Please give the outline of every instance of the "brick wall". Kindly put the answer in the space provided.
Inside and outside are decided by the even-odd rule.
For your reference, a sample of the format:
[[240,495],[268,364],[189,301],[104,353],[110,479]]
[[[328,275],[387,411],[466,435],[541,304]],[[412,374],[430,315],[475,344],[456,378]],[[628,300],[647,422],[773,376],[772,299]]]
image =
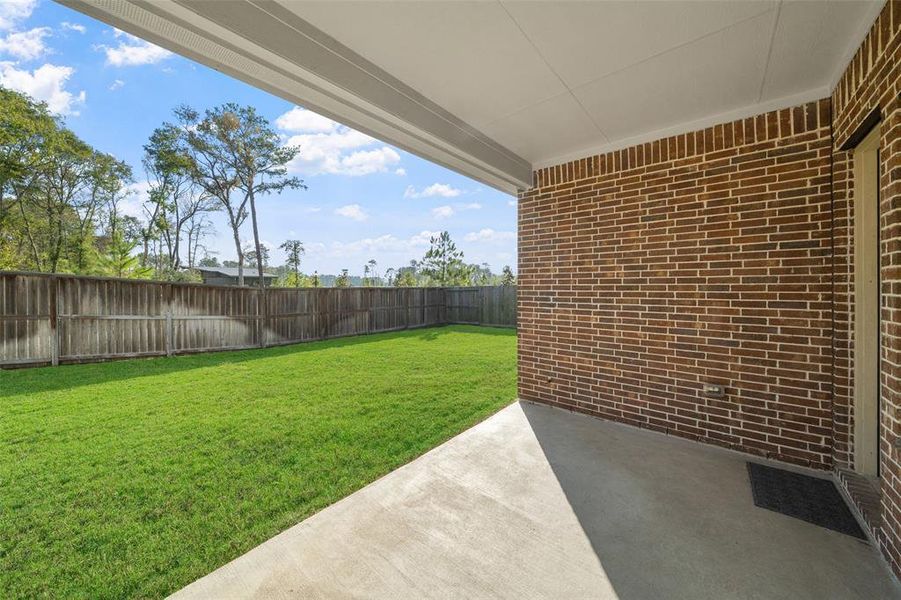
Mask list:
[[[880,508],[871,522],[873,532],[896,573],[901,576],[901,458],[893,443],[901,433],[901,0],[890,0],[846,69],[831,98],[536,171],[533,187],[519,197],[519,397],[786,461],[840,471],[840,481],[862,505],[871,483],[853,475],[853,302],[853,154],[839,149],[875,106],[881,111],[880,236],[882,296],[880,454],[881,474],[874,502]],[[725,399],[710,398],[701,391],[704,382],[726,385]]]
[[[519,397],[782,460],[840,471],[840,480],[870,519],[874,535],[896,573],[901,575],[901,458],[893,443],[901,433],[901,0],[889,0],[828,99],[535,171],[533,188],[519,196]],[[880,241],[882,290],[880,455],[881,475],[873,497],[867,496],[873,484],[853,474],[854,266],[853,153],[839,149],[876,106],[881,110]],[[725,384],[726,398],[711,398],[701,393],[703,382]]]
[[[537,171],[533,187],[519,197],[519,397],[801,464],[825,468],[832,463],[832,314],[831,249],[832,245],[830,103],[824,100]],[[725,384],[727,394],[720,400],[701,393],[704,382]]]
[[874,107],[879,107],[882,115],[881,132],[880,221],[882,296],[882,359],[880,448],[881,474],[881,520],[875,532],[884,553],[890,560],[896,572],[901,574],[901,460],[892,447],[893,438],[901,433],[901,416],[897,412],[901,404],[901,224],[901,100],[901,2],[889,1],[843,75],[833,93],[834,180],[833,185],[835,220],[835,417],[835,459],[838,466],[853,467],[853,365],[854,351],[853,328],[853,232],[854,216],[850,193],[853,182],[853,155],[839,149]]

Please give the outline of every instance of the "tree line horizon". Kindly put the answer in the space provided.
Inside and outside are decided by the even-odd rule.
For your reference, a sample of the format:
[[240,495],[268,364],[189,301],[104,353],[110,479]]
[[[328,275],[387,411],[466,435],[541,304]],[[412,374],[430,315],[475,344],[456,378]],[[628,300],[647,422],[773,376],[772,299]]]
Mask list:
[[[258,198],[288,190],[307,190],[304,180],[288,174],[288,164],[302,152],[298,146],[285,146],[267,119],[251,107],[228,102],[201,112],[182,104],[173,109],[173,118],[154,129],[143,149],[142,166],[149,187],[139,217],[122,213],[122,204],[134,191],[134,169],[127,163],[92,147],[67,128],[62,118],[49,112],[46,104],[0,86],[0,269],[177,281],[200,281],[196,267],[220,267],[219,259],[204,243],[214,234],[211,213],[225,214],[238,260],[224,260],[220,265],[239,268],[238,285],[244,285],[245,272],[252,268],[262,288],[270,250],[262,244],[258,223]],[[468,264],[446,230],[432,237],[423,258],[379,272],[376,259],[366,261],[361,278],[344,269],[337,274],[304,273],[302,266],[305,249],[303,240],[287,239],[279,246],[288,256],[284,264],[274,267],[278,286],[288,287],[508,285],[516,283],[511,267],[505,266],[500,274],[493,273],[488,264]],[[252,243],[241,242],[249,221]]]

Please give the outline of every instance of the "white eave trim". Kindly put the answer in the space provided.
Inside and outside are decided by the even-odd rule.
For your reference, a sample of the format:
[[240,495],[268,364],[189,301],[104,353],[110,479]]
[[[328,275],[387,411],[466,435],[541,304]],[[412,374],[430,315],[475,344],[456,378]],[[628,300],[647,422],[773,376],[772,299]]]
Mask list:
[[511,194],[531,186],[532,168],[529,162],[484,135],[272,0],[245,0],[241,2],[218,2],[214,0],[57,0],[63,4],[99,20],[401,148]]

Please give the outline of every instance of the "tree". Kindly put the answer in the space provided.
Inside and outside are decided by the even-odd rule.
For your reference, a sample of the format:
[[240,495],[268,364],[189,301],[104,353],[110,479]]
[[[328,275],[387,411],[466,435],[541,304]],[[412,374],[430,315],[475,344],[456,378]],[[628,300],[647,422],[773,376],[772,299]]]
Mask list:
[[52,116],[44,103],[37,102],[23,94],[0,87],[0,268],[24,266],[22,261],[24,236],[14,210],[20,207],[20,203],[38,187],[48,155],[45,149],[61,128],[60,122]]
[[489,264],[484,262],[479,265],[477,264],[472,264],[468,266],[470,273],[471,284],[475,286],[482,286],[491,285],[497,277],[492,272]]
[[198,262],[198,266],[207,267],[219,267],[220,265],[218,259],[214,256],[206,255]]
[[92,271],[92,261],[96,257],[95,234],[100,226],[103,212],[118,202],[122,189],[130,177],[130,169],[127,165],[93,149],[68,130],[60,129],[48,138],[40,150],[42,155],[40,165],[27,175],[14,181],[12,186],[17,212],[19,233],[24,243],[31,268],[42,271],[88,273]]
[[[46,106],[20,93],[0,88],[0,268],[22,269],[55,272],[95,273],[103,271],[102,259],[115,233],[125,226],[131,229],[135,223],[120,216],[119,206],[132,180],[131,169],[127,164],[93,148],[64,127],[63,122],[50,114]],[[127,239],[130,232],[122,230],[123,237]]]
[[364,271],[368,273],[370,279],[364,285],[374,286],[378,284],[378,275],[376,269],[377,265],[377,261],[374,259],[370,259],[367,263]]
[[314,288],[318,288],[321,286],[320,277],[318,273],[318,271],[314,271],[313,275],[310,278],[310,286]]
[[193,268],[202,250],[205,257],[208,252],[208,248],[202,243],[206,237],[215,233],[212,221],[205,212],[197,212],[188,220],[186,229],[187,237],[187,268]]
[[[76,269],[80,272],[87,272],[88,262],[96,254],[97,248],[93,248],[90,243],[98,227],[105,227],[105,237],[110,240],[120,234],[122,239],[129,244],[137,239],[131,236],[136,231],[141,230],[136,218],[121,215],[119,205],[131,192],[129,185],[133,180],[131,166],[110,156],[95,151],[93,155],[93,180],[91,184],[91,199],[76,207],[76,212],[79,216],[79,251],[76,257]],[[150,276],[149,271],[141,271],[146,276]]]
[[182,143],[181,147],[184,153],[192,180],[197,185],[225,211],[232,234],[238,260],[236,264],[239,271],[238,284],[244,285],[243,270],[245,257],[240,237],[240,228],[247,216],[247,196],[238,194],[239,177],[230,153],[229,144],[233,139],[234,118],[230,114],[220,109],[207,110],[203,117],[193,109],[184,105],[175,109],[176,124],[170,126],[177,128]]
[[[256,263],[261,263],[263,267],[269,267],[270,253],[268,247],[262,245],[258,247],[260,251],[258,252],[254,249],[245,249],[245,257],[249,262]],[[253,246],[249,246],[248,248],[253,248]]]
[[278,247],[287,253],[286,267],[293,273],[293,278],[295,283],[295,287],[300,287],[300,270],[301,258],[305,251],[303,243],[299,240],[287,240]]
[[[246,218],[248,205],[250,210],[259,283],[260,287],[264,286],[263,271],[264,263],[258,228],[256,201],[258,196],[270,193],[280,193],[286,189],[305,189],[303,182],[296,177],[287,177],[287,164],[297,156],[299,148],[292,146],[283,146],[282,141],[266,119],[257,113],[254,107],[228,103],[206,111],[202,120],[195,111],[184,107],[176,110],[198,167],[198,179],[209,193],[220,201],[228,214],[238,254],[239,285],[243,285],[243,269],[244,255],[240,247],[239,228]],[[236,192],[238,197],[233,202],[231,195]]]
[[418,270],[419,266],[416,260],[411,260],[408,266],[398,267],[394,272],[393,283],[394,287],[413,287],[417,285],[418,277]]
[[416,278],[412,272],[408,270],[405,270],[398,274],[395,279],[395,287],[415,287],[417,284]]
[[146,278],[151,276],[152,270],[142,264],[140,257],[135,255],[134,251],[139,243],[137,239],[128,240],[122,231],[116,231],[106,245],[106,251],[100,258],[101,274],[121,278]]
[[348,273],[348,269],[342,269],[341,274],[336,278],[335,283],[335,287],[340,288],[345,288],[350,287],[350,282]]
[[440,235],[431,237],[430,242],[431,246],[426,253],[422,262],[422,273],[428,277],[430,284],[444,287],[451,286],[468,285],[471,272],[471,268],[463,262],[464,254],[458,250],[450,237],[448,231],[444,231]]
[[145,144],[143,162],[149,184],[148,199],[145,203],[144,210],[147,217],[147,226],[144,232],[143,255],[146,264],[150,238],[158,236],[166,252],[166,263],[160,276],[177,272],[182,265],[181,252],[183,237],[187,234],[187,244],[188,266],[192,266],[201,239],[212,224],[203,213],[215,210],[217,205],[214,197],[196,184],[190,153],[182,129],[173,124],[165,124],[152,132],[149,142]]
[[509,265],[504,265],[502,272],[502,286],[511,286],[516,284],[516,279]]

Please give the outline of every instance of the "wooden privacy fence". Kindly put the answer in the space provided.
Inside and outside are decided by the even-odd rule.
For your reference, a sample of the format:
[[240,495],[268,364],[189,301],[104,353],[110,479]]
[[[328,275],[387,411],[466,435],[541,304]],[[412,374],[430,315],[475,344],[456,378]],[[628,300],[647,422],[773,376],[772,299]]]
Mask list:
[[516,286],[481,286],[479,287],[465,287],[445,288],[446,298],[447,322],[452,323],[471,324],[491,326],[514,327],[516,323]]
[[433,288],[278,288],[260,289],[44,274],[0,272],[0,367],[51,364],[260,347],[453,323],[515,326],[516,294],[515,287]]

